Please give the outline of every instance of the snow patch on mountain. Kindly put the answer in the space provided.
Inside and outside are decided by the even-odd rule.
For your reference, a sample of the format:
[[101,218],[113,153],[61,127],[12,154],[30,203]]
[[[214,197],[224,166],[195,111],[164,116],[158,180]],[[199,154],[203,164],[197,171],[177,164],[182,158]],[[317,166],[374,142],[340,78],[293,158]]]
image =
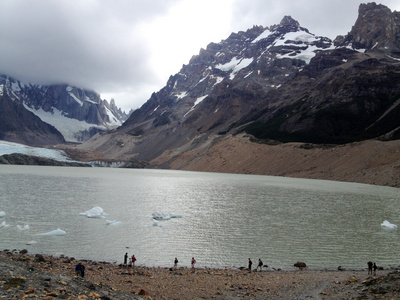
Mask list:
[[268,38],[271,33],[271,31],[267,30],[264,31],[264,32],[260,34],[257,38],[252,41],[251,43],[257,43],[257,42],[266,38]]
[[186,117],[190,112],[194,110],[196,106],[200,103],[207,97],[209,96],[207,95],[200,97],[195,100],[197,101],[195,101],[193,106],[191,108],[183,117]]
[[250,65],[253,61],[255,59],[251,58],[243,58],[233,57],[230,61],[224,64],[219,64],[215,66],[215,68],[225,72],[233,71],[230,75],[230,79],[232,80],[239,71],[245,68]]
[[41,108],[37,110],[31,108],[24,104],[24,107],[39,117],[42,121],[47,123],[55,127],[64,137],[67,142],[80,142],[77,138],[76,133],[84,130],[88,130],[91,128],[98,128],[104,130],[106,129],[106,127],[88,123],[84,121],[80,121],[76,119],[66,118],[59,109],[53,108],[53,113],[46,112]]

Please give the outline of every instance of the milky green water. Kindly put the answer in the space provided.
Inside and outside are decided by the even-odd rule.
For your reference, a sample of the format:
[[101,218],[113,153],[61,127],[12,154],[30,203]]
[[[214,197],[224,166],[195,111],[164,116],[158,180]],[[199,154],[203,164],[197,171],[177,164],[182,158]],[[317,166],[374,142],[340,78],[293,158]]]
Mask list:
[[[0,219],[0,249],[28,249],[29,253],[61,254],[80,258],[122,262],[125,251],[130,255],[135,254],[138,264],[150,266],[172,266],[175,256],[179,259],[180,265],[189,266],[191,257],[196,257],[198,267],[246,266],[249,256],[255,263],[260,257],[270,268],[293,269],[293,263],[304,260],[310,268],[365,268],[368,260],[376,261],[379,266],[399,266],[400,242],[398,230],[382,228],[381,223],[385,220],[400,226],[400,191],[394,188],[328,181],[296,179],[279,177],[157,170],[20,166],[0,166],[0,210],[7,214]],[[99,205],[109,215],[104,218],[88,218],[79,214]],[[183,217],[164,221],[154,222],[151,216],[154,211],[178,214]],[[45,236],[39,235],[59,228],[67,233],[62,236]],[[107,225],[107,221],[119,221],[119,225]],[[20,230],[25,224],[30,228],[25,230]]]

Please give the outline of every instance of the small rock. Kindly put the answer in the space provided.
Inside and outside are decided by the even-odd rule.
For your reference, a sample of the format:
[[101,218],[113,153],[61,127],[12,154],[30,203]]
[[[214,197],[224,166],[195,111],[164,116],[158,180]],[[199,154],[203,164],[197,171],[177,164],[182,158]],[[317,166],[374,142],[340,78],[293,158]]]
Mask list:
[[141,290],[138,292],[138,295],[145,296],[149,296],[148,292],[143,289],[139,289]]

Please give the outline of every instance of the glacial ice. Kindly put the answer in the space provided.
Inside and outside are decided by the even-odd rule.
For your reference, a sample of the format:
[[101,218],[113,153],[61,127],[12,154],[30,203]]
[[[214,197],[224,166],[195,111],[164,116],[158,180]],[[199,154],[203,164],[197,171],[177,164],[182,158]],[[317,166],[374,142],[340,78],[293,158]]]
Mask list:
[[20,225],[17,225],[17,228],[20,230],[28,230],[30,228],[29,225],[23,225],[25,226]]
[[157,212],[153,212],[152,215],[153,219],[158,220],[169,220],[171,218],[170,214],[156,211]]
[[7,227],[9,227],[8,223],[7,225],[5,221],[4,220],[1,224],[0,222],[0,228]]
[[34,240],[30,240],[32,241],[28,241],[26,244],[26,245],[30,245],[35,244],[38,242]]
[[94,207],[87,211],[82,213],[80,213],[80,215],[85,216],[89,218],[102,218],[106,216],[108,216],[108,214],[104,212],[104,211],[101,207],[97,206]]
[[165,213],[157,211],[155,212],[153,212],[152,215],[153,219],[158,220],[170,220],[172,218],[181,218],[182,216],[182,215],[174,213]]
[[6,213],[4,211],[0,211],[0,217],[4,217]]
[[111,220],[106,220],[106,224],[109,225],[120,225],[122,222],[121,221]]
[[153,227],[163,227],[163,224],[159,223],[156,219],[153,219]]
[[398,226],[389,222],[390,221],[384,220],[382,224],[381,222],[381,226],[387,228],[393,229],[397,229]]
[[47,236],[61,236],[66,235],[66,232],[62,230],[59,227],[58,229],[48,232],[40,234],[40,235]]

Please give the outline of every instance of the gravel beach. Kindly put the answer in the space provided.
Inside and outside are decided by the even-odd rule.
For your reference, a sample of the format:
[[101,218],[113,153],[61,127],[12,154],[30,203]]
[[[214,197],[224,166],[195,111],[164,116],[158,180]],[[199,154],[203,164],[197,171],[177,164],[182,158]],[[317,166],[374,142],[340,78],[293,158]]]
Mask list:
[[[23,251],[13,251],[5,250],[0,252],[0,299],[21,299],[32,298],[49,300],[54,299],[248,299],[398,299],[400,295],[400,273],[396,270],[378,270],[375,276],[369,275],[367,270],[309,270],[311,269],[285,271],[265,270],[257,272],[250,272],[246,269],[229,268],[221,269],[197,268],[193,270],[185,267],[171,268],[160,268],[140,266],[133,268],[106,262],[79,260],[69,257],[57,257],[42,255],[29,255]],[[86,268],[84,278],[75,275],[75,267],[80,261]]]

